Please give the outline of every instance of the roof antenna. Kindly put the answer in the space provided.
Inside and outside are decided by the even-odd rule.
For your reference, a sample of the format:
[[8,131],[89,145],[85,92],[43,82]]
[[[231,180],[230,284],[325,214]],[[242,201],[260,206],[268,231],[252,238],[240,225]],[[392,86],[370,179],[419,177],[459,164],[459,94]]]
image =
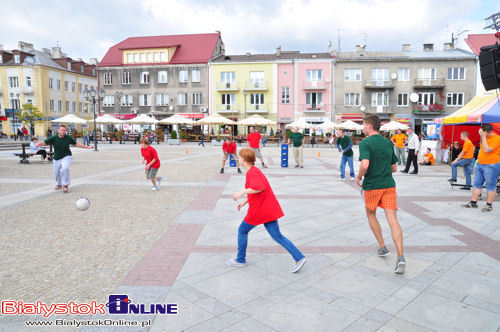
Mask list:
[[365,33],[363,34],[364,38],[364,46],[368,45],[367,44],[368,37],[367,33]]
[[340,33],[341,29],[339,28],[337,28],[338,38],[338,52],[340,53],[341,49],[340,45],[341,46],[340,42],[341,40]]

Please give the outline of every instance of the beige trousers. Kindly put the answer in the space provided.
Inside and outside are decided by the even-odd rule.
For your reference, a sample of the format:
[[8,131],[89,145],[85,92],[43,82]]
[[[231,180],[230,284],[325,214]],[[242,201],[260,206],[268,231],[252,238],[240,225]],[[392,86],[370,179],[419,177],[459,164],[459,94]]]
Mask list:
[[293,147],[294,156],[296,165],[301,166],[303,166],[303,147]]

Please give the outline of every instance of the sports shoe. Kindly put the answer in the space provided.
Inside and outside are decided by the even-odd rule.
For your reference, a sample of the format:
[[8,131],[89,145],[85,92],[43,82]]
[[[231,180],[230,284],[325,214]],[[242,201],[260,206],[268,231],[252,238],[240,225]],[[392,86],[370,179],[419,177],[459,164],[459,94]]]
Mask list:
[[352,180],[350,181],[355,181],[355,178],[353,177],[349,178]]
[[242,263],[238,262],[233,258],[229,259],[225,264],[228,266],[235,267],[242,267],[246,266],[246,263]]
[[299,165],[296,165],[293,167],[298,168],[299,168]]
[[470,202],[467,203],[460,206],[463,206],[461,207],[468,208],[476,208],[478,207],[477,204],[473,204]]
[[157,191],[158,189],[158,187],[156,186],[152,186],[151,191]]
[[377,255],[381,257],[386,256],[390,253],[386,247],[382,247],[377,249]]
[[416,175],[419,173],[414,171],[412,172],[408,173],[412,175]]
[[305,168],[302,166],[300,166],[300,168]]
[[452,183],[457,182],[457,179],[455,179],[451,178],[447,180],[448,182]]
[[405,261],[404,256],[399,256],[397,260],[396,266],[394,270],[394,273],[399,274],[403,274],[405,271],[406,262]]
[[306,258],[304,257],[299,261],[295,263],[291,270],[291,273],[295,273],[299,271],[303,266],[306,261]]
[[224,168],[221,168],[220,173],[223,174],[224,172]]
[[263,169],[264,168],[269,168],[264,164],[262,164]]
[[403,170],[399,172],[404,173],[406,173],[407,175],[408,171]]
[[54,188],[54,190],[59,190],[63,187],[60,185],[56,185]]
[[64,185],[63,187],[63,191],[64,193],[68,193],[69,189],[67,185]]
[[488,212],[492,211],[492,205],[486,204],[482,209],[481,211],[484,212]]
[[345,178],[340,177],[338,180],[341,181],[345,181]]
[[157,187],[158,185],[159,187],[162,180],[162,176],[160,176],[157,181]]
[[239,174],[242,174],[242,172],[240,168],[238,168],[237,171]]

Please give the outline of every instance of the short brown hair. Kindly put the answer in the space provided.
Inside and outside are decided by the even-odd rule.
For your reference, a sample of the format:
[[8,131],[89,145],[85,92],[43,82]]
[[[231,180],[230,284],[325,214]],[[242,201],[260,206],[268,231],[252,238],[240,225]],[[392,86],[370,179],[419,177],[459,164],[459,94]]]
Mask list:
[[463,131],[462,133],[461,131],[461,135],[463,135],[467,137],[469,137],[469,135],[467,131]]
[[481,126],[483,130],[483,131],[488,132],[488,133],[493,131],[493,125],[489,123],[483,123]]
[[145,138],[142,138],[140,141],[141,144],[149,145],[149,141]]
[[64,124],[62,124],[58,126],[60,127],[58,128],[62,127],[67,128]]
[[381,122],[378,116],[374,115],[370,115],[363,119],[364,122],[371,125],[373,130],[378,132],[380,128],[381,124]]
[[256,161],[256,157],[255,153],[252,149],[248,148],[242,148],[244,149],[240,149],[239,154],[240,157],[246,162],[250,164],[254,165],[255,161]]

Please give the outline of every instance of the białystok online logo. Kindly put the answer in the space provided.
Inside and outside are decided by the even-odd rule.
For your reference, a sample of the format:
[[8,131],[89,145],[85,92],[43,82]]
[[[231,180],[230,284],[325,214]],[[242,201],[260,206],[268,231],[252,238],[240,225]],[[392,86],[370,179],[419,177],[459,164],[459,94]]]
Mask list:
[[52,315],[89,315],[106,314],[105,306],[110,314],[152,314],[156,315],[163,314],[177,314],[178,304],[154,304],[132,303],[131,299],[126,295],[109,295],[108,299],[108,303],[104,304],[93,301],[89,303],[76,303],[72,301],[67,303],[56,303],[48,305],[40,301],[33,303],[25,303],[21,301],[10,301],[6,300],[1,302],[1,314],[6,315],[41,315],[46,318]]

